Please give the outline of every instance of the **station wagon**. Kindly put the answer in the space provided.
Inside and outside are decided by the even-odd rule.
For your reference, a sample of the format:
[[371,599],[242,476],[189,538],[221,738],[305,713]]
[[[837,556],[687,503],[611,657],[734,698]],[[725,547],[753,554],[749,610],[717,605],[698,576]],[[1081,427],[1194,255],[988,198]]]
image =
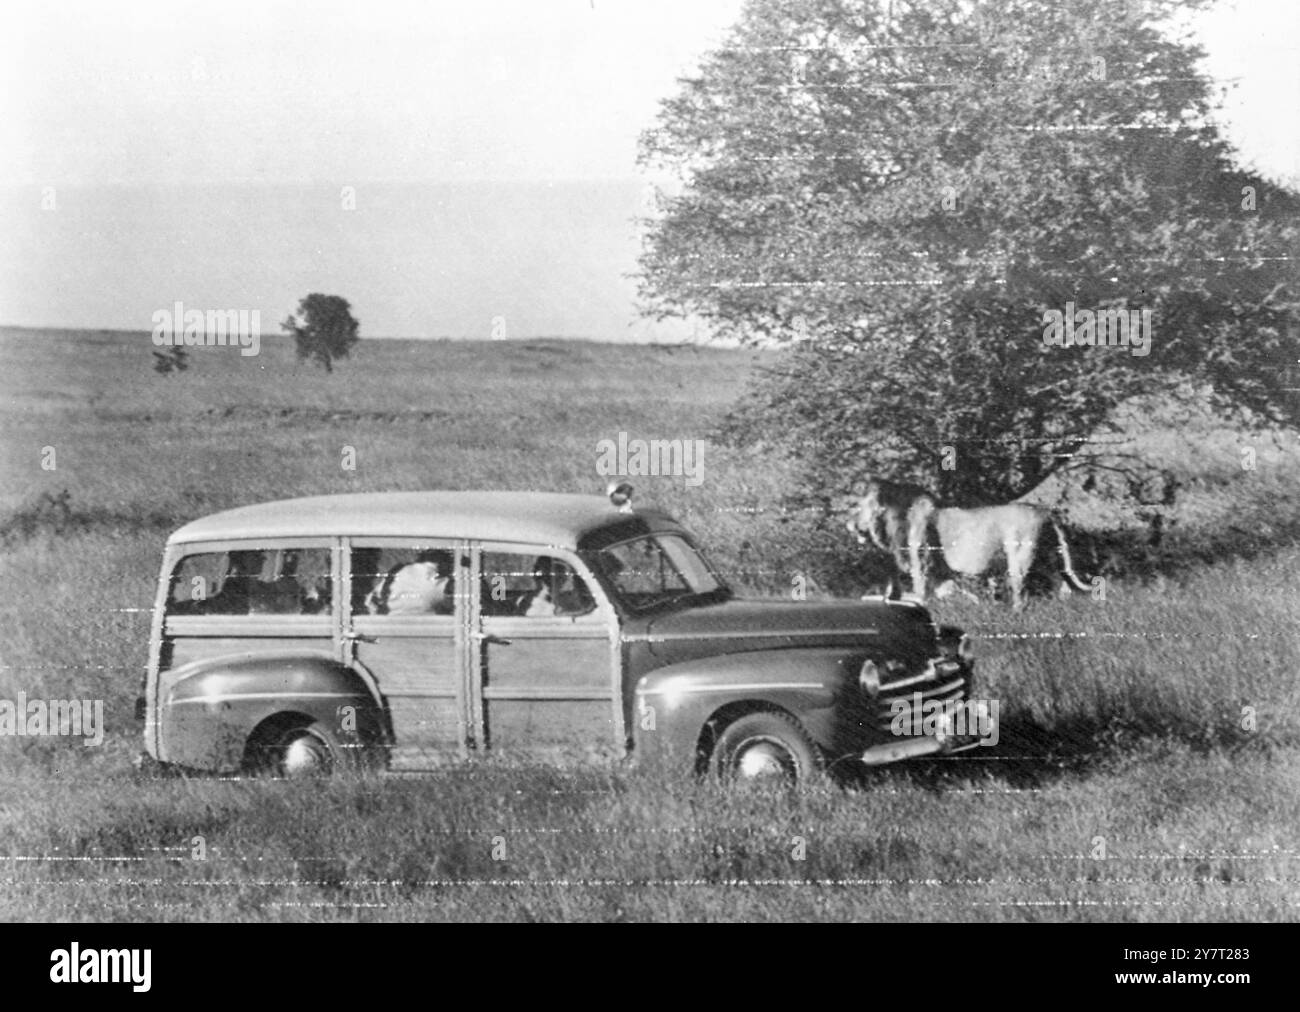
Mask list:
[[974,738],[934,729],[899,737],[897,715],[929,703],[963,703],[972,691],[972,664],[967,638],[954,628],[938,628],[922,605],[888,598],[812,601],[738,599],[683,525],[657,510],[633,508],[625,493],[613,497],[511,492],[414,492],[321,496],[246,506],[196,520],[174,532],[166,543],[154,611],[147,676],[138,708],[150,759],[186,769],[293,776],[355,767],[418,771],[484,754],[564,762],[607,759],[653,760],[724,777],[778,775],[797,780],[821,768],[876,763],[971,747]]

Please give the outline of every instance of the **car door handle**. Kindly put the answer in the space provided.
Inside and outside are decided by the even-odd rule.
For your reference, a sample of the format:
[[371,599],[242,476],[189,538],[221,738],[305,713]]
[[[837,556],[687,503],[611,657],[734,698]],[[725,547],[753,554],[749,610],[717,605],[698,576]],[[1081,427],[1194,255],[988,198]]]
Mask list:
[[492,634],[477,631],[470,634],[473,638],[480,642],[498,645],[510,645],[512,641]]
[[377,637],[357,632],[354,630],[349,630],[344,632],[342,637],[345,641],[356,642],[374,643],[377,642]]

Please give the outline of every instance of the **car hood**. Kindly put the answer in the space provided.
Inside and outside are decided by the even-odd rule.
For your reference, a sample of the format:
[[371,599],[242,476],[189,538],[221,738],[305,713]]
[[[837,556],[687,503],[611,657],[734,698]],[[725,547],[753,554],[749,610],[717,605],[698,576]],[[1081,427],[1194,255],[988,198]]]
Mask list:
[[926,609],[909,603],[872,599],[863,601],[830,601],[804,602],[753,600],[735,600],[690,608],[650,618],[639,631],[628,630],[629,638],[643,638],[659,663],[672,663],[697,657],[748,651],[817,646],[843,646],[850,649],[879,650],[893,655],[924,660],[936,655],[936,630]]

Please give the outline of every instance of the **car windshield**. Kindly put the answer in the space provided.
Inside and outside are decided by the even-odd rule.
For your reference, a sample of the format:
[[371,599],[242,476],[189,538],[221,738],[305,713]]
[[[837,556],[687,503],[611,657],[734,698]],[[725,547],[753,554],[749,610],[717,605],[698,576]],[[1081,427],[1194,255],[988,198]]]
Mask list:
[[694,603],[726,599],[731,592],[696,549],[681,536],[672,533],[645,536],[611,545],[590,554],[589,561],[606,579],[623,605],[633,612],[645,612],[687,601]]

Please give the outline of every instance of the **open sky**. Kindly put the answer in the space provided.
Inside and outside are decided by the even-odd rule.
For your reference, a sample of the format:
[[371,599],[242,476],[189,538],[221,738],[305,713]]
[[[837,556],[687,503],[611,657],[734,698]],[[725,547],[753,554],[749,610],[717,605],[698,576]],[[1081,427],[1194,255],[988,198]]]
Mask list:
[[[719,42],[741,8],[740,0],[487,0],[473,3],[303,2],[297,0],[91,4],[46,1],[7,5],[0,45],[0,324],[148,329],[153,311],[178,301],[197,308],[259,308],[268,330],[309,290],[351,298],[365,336],[485,336],[502,316],[510,336],[563,335],[611,339],[680,339],[685,330],[637,319],[634,306],[635,216],[646,188],[634,165],[636,137],[702,53]],[[1247,164],[1276,179],[1300,181],[1300,15],[1295,0],[1227,0],[1194,25],[1214,77],[1237,79],[1224,125]],[[355,210],[344,208],[343,187],[354,187]]]

